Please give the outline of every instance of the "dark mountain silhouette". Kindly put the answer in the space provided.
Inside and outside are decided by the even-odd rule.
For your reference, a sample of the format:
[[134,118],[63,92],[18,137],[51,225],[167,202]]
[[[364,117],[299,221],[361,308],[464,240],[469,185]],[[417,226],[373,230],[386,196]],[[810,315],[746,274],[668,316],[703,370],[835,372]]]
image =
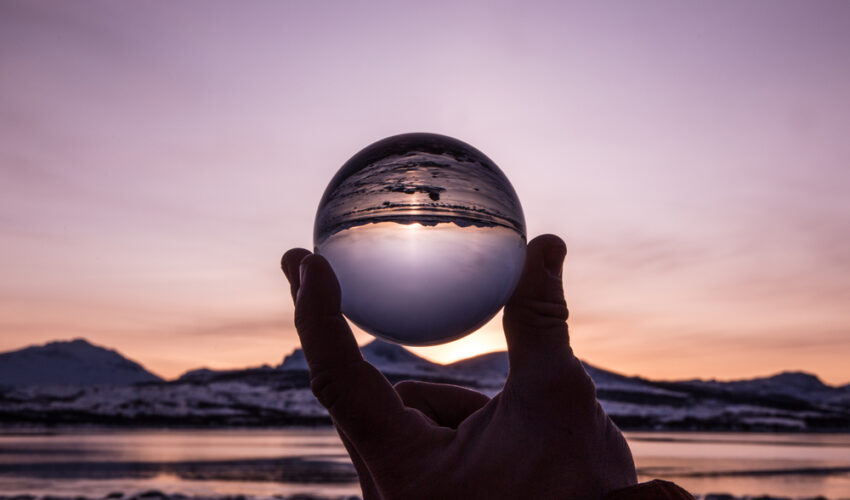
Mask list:
[[403,364],[415,364],[425,366],[430,366],[435,364],[420,357],[400,345],[376,339],[361,347],[361,352],[366,360],[376,366],[385,365],[389,366]]
[[[81,341],[59,342],[0,355],[0,422],[35,424],[103,423],[113,425],[222,426],[273,426],[330,424],[327,414],[311,394],[306,361],[300,348],[293,351],[277,368],[268,366],[227,370],[196,369],[172,381],[163,381],[117,353]],[[834,387],[823,383],[814,375],[798,372],[787,372],[760,378],[727,382],[711,380],[659,381],[619,374],[583,363],[596,385],[598,399],[616,424],[625,429],[756,431],[850,431],[850,387]],[[376,340],[361,347],[363,357],[383,372],[390,382],[413,379],[466,386],[492,396],[501,390],[508,372],[507,352],[491,352],[442,366],[424,359],[398,345]],[[58,386],[56,380],[77,385]]]
[[[443,366],[424,359],[416,355],[400,345],[376,339],[361,347],[361,353],[366,360],[383,371],[385,369],[395,372],[410,370],[417,371],[430,371],[437,370]],[[298,348],[284,358],[283,362],[277,367],[282,370],[307,370],[307,363],[302,350]]]
[[504,377],[508,374],[509,365],[507,352],[503,351],[499,351],[479,355],[457,361],[448,365],[453,368],[460,371],[472,373],[480,373],[484,372],[498,374]]
[[684,386],[689,385],[693,386],[733,392],[742,392],[767,396],[785,396],[795,398],[801,398],[812,401],[820,401],[829,400],[847,393],[847,386],[835,387],[824,384],[816,375],[804,372],[796,371],[792,372],[784,372],[770,376],[741,380],[728,381],[706,380],[697,380],[678,382]]
[[0,385],[16,386],[27,385],[125,385],[143,382],[155,382],[163,379],[148,371],[139,364],[126,358],[114,350],[93,345],[82,338],[69,341],[55,341],[43,345],[27,347],[16,351],[0,353]]

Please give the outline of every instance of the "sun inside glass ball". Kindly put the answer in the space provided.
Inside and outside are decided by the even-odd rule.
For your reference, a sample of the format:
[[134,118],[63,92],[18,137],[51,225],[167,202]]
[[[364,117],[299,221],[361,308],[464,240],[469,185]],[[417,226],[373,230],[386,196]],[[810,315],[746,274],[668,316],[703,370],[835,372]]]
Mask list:
[[526,230],[521,204],[511,184],[494,162],[472,146],[453,138],[435,134],[415,133],[389,137],[364,148],[343,165],[328,185],[319,205],[314,228],[314,251],[327,259],[338,277],[342,293],[341,310],[355,324],[376,337],[404,345],[433,345],[452,341],[473,332],[492,318],[508,300],[518,282],[526,253]]

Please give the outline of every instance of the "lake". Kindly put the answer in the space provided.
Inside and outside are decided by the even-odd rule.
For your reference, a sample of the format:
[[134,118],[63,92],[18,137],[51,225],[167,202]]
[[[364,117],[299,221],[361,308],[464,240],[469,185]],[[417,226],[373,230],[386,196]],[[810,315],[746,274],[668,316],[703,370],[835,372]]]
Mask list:
[[[27,494],[102,497],[114,492],[132,493],[149,490],[196,495],[242,494],[259,496],[288,495],[299,493],[330,496],[356,495],[360,492],[344,449],[333,429],[214,430],[124,430],[80,429],[29,431],[0,429],[0,493],[8,495]],[[658,477],[673,480],[695,494],[719,492],[741,495],[825,496],[831,499],[850,498],[850,434],[762,434],[657,432],[653,433],[626,433],[642,480]]]

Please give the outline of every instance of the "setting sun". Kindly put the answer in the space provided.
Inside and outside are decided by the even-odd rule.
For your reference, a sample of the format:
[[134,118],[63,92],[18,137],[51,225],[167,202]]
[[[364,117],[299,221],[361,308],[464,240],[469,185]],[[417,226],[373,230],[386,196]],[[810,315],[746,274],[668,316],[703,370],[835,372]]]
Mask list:
[[434,362],[445,364],[489,352],[504,350],[506,346],[502,330],[500,313],[476,332],[460,339],[447,344],[427,347],[412,347],[408,349],[419,355]]

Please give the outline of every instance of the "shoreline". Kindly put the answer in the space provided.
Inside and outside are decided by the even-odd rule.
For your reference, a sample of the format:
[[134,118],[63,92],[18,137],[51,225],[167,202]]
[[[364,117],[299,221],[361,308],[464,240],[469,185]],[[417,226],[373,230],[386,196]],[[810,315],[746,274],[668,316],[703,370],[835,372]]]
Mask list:
[[[20,422],[13,423],[0,421],[0,436],[15,436],[56,435],[64,432],[97,431],[118,431],[122,432],[145,431],[295,431],[330,430],[335,429],[329,418],[321,418],[305,419],[297,423],[289,424],[242,425],[234,424],[221,424],[199,425],[195,423],[179,424],[175,422],[170,422],[164,425],[160,422],[142,423],[66,422],[51,424]],[[785,429],[781,430],[759,429],[749,429],[745,430],[716,428],[663,428],[619,427],[623,433],[660,434],[678,433],[685,434],[728,434],[744,436],[787,435],[850,435],[850,429],[809,429],[803,430]]]
[[[115,491],[103,497],[90,497],[71,495],[45,495],[41,496],[33,495],[0,495],[0,500],[361,500],[361,497],[352,495],[344,496],[328,496],[305,494],[264,496],[244,495],[188,495],[177,493],[166,494],[158,490],[148,490],[130,494]],[[695,500],[848,500],[844,498],[837,498],[831,499],[822,496],[808,497],[792,497],[765,495],[749,495],[737,496],[725,493],[710,493],[703,495],[695,495]]]

